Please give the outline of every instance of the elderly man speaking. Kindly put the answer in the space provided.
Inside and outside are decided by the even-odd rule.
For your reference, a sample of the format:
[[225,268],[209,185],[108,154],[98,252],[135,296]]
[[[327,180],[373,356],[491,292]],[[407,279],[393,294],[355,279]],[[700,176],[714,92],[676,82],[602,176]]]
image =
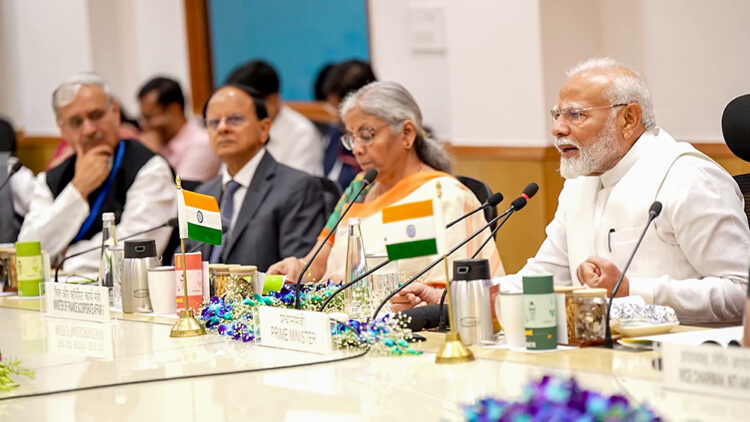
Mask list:
[[[60,84],[53,94],[53,106],[62,137],[72,145],[76,154],[49,171],[38,176],[29,210],[19,235],[19,240],[40,240],[44,249],[57,259],[101,245],[102,212],[114,212],[117,234],[122,237],[163,224],[176,214],[176,194],[172,172],[166,160],[152,152],[137,141],[120,139],[118,133],[120,123],[119,106],[112,98],[108,88],[101,78],[93,74],[78,74]],[[65,270],[81,273],[95,272],[98,268],[100,252],[94,251],[65,261]],[[158,250],[163,252],[172,229],[166,228],[155,231],[146,236],[156,240]]]
[[[606,288],[610,294],[646,223],[650,204],[657,199],[663,204],[663,211],[650,227],[617,296],[638,295],[648,303],[672,306],[683,323],[734,322],[742,317],[748,280],[748,259],[750,255],[750,232],[743,209],[743,198],[734,180],[724,169],[687,143],[677,142],[665,131],[656,127],[650,93],[642,77],[633,70],[610,59],[591,59],[573,68],[559,93],[558,104],[552,109],[554,144],[561,154],[560,173],[566,180],[555,217],[546,229],[547,237],[538,252],[519,273],[502,279],[501,288],[520,284],[520,275],[552,273],[556,284]],[[439,299],[438,293],[424,286],[416,286],[396,299],[403,308],[424,301],[432,303]]]

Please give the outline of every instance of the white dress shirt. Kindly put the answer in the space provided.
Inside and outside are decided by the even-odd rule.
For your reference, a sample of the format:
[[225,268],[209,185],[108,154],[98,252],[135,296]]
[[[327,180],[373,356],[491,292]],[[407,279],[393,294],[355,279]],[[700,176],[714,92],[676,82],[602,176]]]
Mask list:
[[[11,178],[8,182],[12,191],[13,205],[15,211],[19,216],[24,216],[28,213],[30,204],[32,197],[33,188],[35,181],[34,173],[28,168],[23,165]],[[12,155],[7,162],[8,171],[10,171],[12,167],[19,159]]]
[[270,140],[266,147],[267,149],[277,161],[288,166],[315,176],[322,176],[324,147],[322,137],[311,121],[299,113],[283,104],[278,114],[272,123],[270,131]]
[[[748,264],[750,256],[750,232],[744,210],[744,201],[737,185],[726,171],[708,158],[702,158],[696,155],[683,155],[672,163],[656,197],[663,205],[663,211],[652,225],[629,270],[630,294],[641,296],[648,303],[671,306],[682,323],[737,322],[742,316],[748,279]],[[647,221],[647,212],[641,209],[633,210],[642,221],[625,230],[614,230],[611,214],[613,190],[640,160],[653,159],[662,149],[665,141],[675,143],[665,132],[658,137],[646,132],[616,166],[597,178],[599,182],[592,203],[593,249],[585,252],[613,261],[622,269]],[[567,181],[560,195],[558,209],[554,219],[546,228],[547,237],[535,257],[530,259],[518,275],[508,276],[504,289],[511,289],[520,287],[520,274],[552,273],[556,284],[567,285],[580,283],[572,278],[578,263],[571,262],[580,251],[571,251],[568,233],[571,217],[582,209],[580,196],[575,198],[576,178]],[[644,191],[661,180],[641,180]]]
[[[71,181],[55,199],[46,182],[46,173],[42,172],[37,177],[30,206],[19,235],[19,240],[40,240],[44,250],[59,261],[63,255],[69,255],[101,245],[101,233],[98,233],[88,240],[82,240],[68,247],[77,234],[90,212],[88,202],[74,186]],[[127,193],[125,206],[119,223],[116,227],[117,239],[159,225],[176,216],[177,203],[175,182],[168,164],[162,156],[155,156],[142,166]],[[79,274],[90,274],[98,272],[100,252],[96,250],[65,261],[63,270]],[[163,252],[169,240],[171,228],[164,228],[143,235],[143,238],[152,238],[156,240],[157,249],[159,253]]]
[[[260,162],[266,152],[265,149],[262,149],[252,157],[234,176],[230,175],[225,165],[222,166],[222,182],[223,192],[226,192],[228,183],[232,180],[236,181],[240,186],[235,192],[233,197],[234,201],[233,213],[230,226],[227,232],[230,233],[235,224],[238,215],[241,210],[242,205],[248,189]],[[222,207],[224,200],[222,197]]]

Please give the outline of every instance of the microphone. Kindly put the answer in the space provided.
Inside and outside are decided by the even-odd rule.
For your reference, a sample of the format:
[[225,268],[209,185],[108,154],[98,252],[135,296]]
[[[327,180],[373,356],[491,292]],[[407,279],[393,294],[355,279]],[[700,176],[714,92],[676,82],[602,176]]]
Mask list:
[[[156,230],[167,227],[171,227],[174,228],[178,226],[178,217],[173,217],[166,221],[166,222],[139,232],[134,233],[120,239],[122,241],[128,240],[137,236]],[[55,270],[55,282],[58,282],[58,277],[59,271],[62,267],[65,261],[71,258],[75,257],[98,250],[102,248],[101,245],[67,256],[65,256]]]
[[474,214],[489,207],[494,207],[498,205],[504,199],[502,193],[496,192],[489,197],[481,206],[464,215],[449,223],[445,227],[446,229],[451,227],[457,223]]
[[613,302],[629,267],[650,225],[656,217],[658,217],[662,210],[662,202],[656,201],[651,204],[649,211],[649,215],[647,223],[634,248],[623,270],[619,279],[615,285],[612,292],[607,309],[606,320],[605,342],[604,347],[609,348],[613,348],[613,343],[610,325],[610,315]]
[[371,168],[364,176],[364,183],[360,189],[357,192],[341,215],[311,258],[306,264],[297,279],[295,289],[295,309],[300,309],[301,306],[300,301],[302,279],[307,271],[329,239],[345,216],[361,194],[365,188],[369,185],[376,179],[378,172],[375,168]]
[[440,304],[414,307],[401,312],[410,317],[412,321],[406,326],[414,332],[437,327],[443,324],[442,315],[447,313],[447,305]]
[[19,171],[22,167],[23,166],[20,160],[16,160],[9,171],[7,176],[5,180],[0,185],[0,191],[2,191],[9,182],[12,176]]
[[472,259],[476,258],[480,252],[487,244],[490,240],[494,239],[495,235],[515,211],[518,211],[524,208],[529,200],[537,193],[539,188],[536,183],[532,182],[525,187],[521,196],[515,199],[511,204],[511,205],[502,215],[508,214],[503,221],[496,227],[492,230],[491,234],[483,243],[472,256]]
[[[465,245],[483,232],[487,228],[512,211],[513,205],[509,210],[499,215],[477,230],[468,237],[462,241],[447,253],[433,262],[398,288],[389,294],[378,306],[373,315],[373,319],[375,319],[382,308],[388,301],[406,287],[421,277],[441,262],[445,257],[449,256]],[[525,203],[520,207],[522,208]],[[534,191],[531,195],[535,193]]]

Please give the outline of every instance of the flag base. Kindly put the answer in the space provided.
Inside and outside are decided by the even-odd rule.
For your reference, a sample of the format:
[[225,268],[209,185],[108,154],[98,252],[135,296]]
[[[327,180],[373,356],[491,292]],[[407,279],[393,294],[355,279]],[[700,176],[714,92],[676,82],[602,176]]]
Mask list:
[[446,334],[446,339],[445,343],[437,354],[435,362],[439,364],[446,363],[460,363],[472,361],[474,360],[474,356],[470,349],[461,341],[459,332],[450,332]]
[[205,335],[205,330],[203,327],[194,316],[192,309],[188,309],[184,310],[181,310],[179,319],[173,326],[171,330],[170,337],[184,338],[185,337],[193,337]]

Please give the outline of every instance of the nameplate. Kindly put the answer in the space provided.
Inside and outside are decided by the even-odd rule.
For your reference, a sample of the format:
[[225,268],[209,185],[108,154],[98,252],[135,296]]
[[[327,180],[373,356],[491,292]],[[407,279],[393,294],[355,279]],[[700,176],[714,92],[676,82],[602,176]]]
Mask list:
[[48,282],[45,285],[45,302],[46,308],[45,313],[50,316],[101,322],[109,321],[111,318],[109,304],[109,293],[107,287]]
[[258,308],[260,321],[260,344],[264,346],[324,354],[332,352],[332,339],[331,324],[327,314],[320,312],[306,311],[262,306]]
[[666,385],[674,389],[726,397],[746,399],[750,396],[750,349],[730,347],[726,348],[714,346],[693,346],[670,343],[662,343],[662,359]]

